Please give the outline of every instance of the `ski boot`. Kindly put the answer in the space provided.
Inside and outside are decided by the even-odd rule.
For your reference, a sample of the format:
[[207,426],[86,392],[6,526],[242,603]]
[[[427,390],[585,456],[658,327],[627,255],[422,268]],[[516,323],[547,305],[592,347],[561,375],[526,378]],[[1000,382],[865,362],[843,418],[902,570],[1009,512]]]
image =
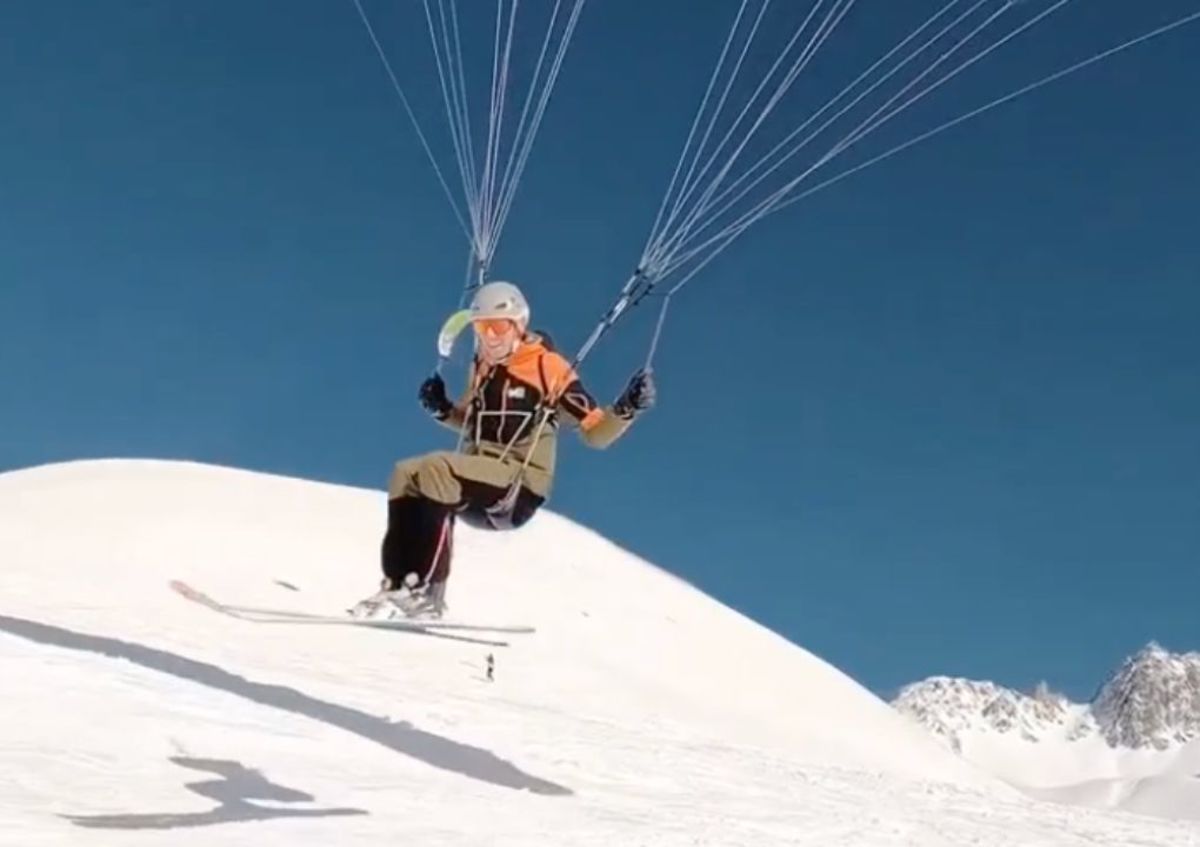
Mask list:
[[347,611],[350,616],[357,619],[374,619],[381,620],[401,618],[408,619],[440,619],[446,610],[444,582],[424,585],[419,585],[415,575],[410,575],[406,583],[397,587],[389,578],[384,578],[377,593],[361,601]]
[[389,601],[395,613],[392,617],[420,620],[436,620],[443,616],[447,608],[445,601],[445,582],[408,587],[389,596]]

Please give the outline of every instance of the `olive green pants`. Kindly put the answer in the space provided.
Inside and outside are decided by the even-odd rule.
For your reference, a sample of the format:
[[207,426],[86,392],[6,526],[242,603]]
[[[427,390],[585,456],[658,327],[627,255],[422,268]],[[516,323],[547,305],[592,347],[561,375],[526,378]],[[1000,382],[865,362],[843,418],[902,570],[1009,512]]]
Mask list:
[[495,458],[442,451],[402,460],[395,465],[389,483],[389,498],[410,497],[422,497],[449,506],[459,506],[468,498],[468,492],[464,490],[464,483],[476,483],[496,489],[507,490],[520,469]]

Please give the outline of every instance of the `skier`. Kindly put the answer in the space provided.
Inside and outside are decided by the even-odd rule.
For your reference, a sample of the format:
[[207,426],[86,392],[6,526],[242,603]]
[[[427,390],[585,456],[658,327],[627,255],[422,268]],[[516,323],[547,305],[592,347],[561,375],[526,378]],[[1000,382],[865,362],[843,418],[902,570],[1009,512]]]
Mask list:
[[575,422],[586,445],[602,450],[624,435],[636,416],[655,404],[656,388],[650,371],[638,370],[614,404],[602,409],[545,334],[529,330],[530,309],[521,291],[509,282],[491,282],[477,289],[469,309],[475,337],[475,355],[468,374],[467,390],[457,404],[448,398],[444,381],[436,373],[424,381],[419,390],[420,403],[437,421],[459,433],[461,452],[436,452],[397,462],[390,478],[387,529],[381,545],[383,578],[380,592],[350,610],[356,616],[440,617],[445,611],[445,589],[450,570],[455,519],[492,531],[518,528],[527,522],[549,496],[555,472],[556,438],[560,417]]

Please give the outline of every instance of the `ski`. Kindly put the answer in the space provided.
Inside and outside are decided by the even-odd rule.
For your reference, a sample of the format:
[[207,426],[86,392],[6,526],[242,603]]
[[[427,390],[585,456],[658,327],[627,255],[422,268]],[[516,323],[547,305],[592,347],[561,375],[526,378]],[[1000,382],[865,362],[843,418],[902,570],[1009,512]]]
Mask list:
[[170,580],[169,587],[180,596],[214,611],[236,619],[258,624],[327,625],[352,626],[410,632],[448,639],[499,646],[508,646],[508,642],[481,638],[467,633],[492,634],[529,634],[536,631],[534,627],[506,625],[483,625],[441,620],[375,619],[359,619],[344,615],[322,615],[290,610],[254,608],[223,603],[204,592],[180,580]]

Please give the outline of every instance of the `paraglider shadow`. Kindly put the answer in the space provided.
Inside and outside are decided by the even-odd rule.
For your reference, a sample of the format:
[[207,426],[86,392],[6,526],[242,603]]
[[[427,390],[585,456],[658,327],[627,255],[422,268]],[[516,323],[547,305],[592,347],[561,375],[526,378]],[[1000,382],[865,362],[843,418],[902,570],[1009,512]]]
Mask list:
[[365,810],[349,808],[313,809],[263,806],[249,801],[264,800],[280,803],[312,802],[315,798],[307,793],[272,783],[259,772],[232,760],[201,759],[184,757],[171,757],[170,761],[180,766],[218,775],[219,779],[190,783],[185,786],[199,795],[216,801],[220,805],[206,812],[176,813],[144,813],[78,816],[68,815],[61,816],[74,824],[84,828],[133,830],[183,828],[282,818],[304,818],[361,815],[368,814]]
[[547,796],[568,796],[574,794],[569,788],[527,773],[488,750],[459,742],[419,729],[406,721],[395,722],[345,706],[315,698],[290,687],[255,682],[227,671],[217,666],[158,649],[109,637],[90,635],[28,620],[0,615],[0,631],[41,644],[102,655],[131,662],[142,667],[240,696],[255,703],[293,713],[337,727],[434,767],[498,786]]

